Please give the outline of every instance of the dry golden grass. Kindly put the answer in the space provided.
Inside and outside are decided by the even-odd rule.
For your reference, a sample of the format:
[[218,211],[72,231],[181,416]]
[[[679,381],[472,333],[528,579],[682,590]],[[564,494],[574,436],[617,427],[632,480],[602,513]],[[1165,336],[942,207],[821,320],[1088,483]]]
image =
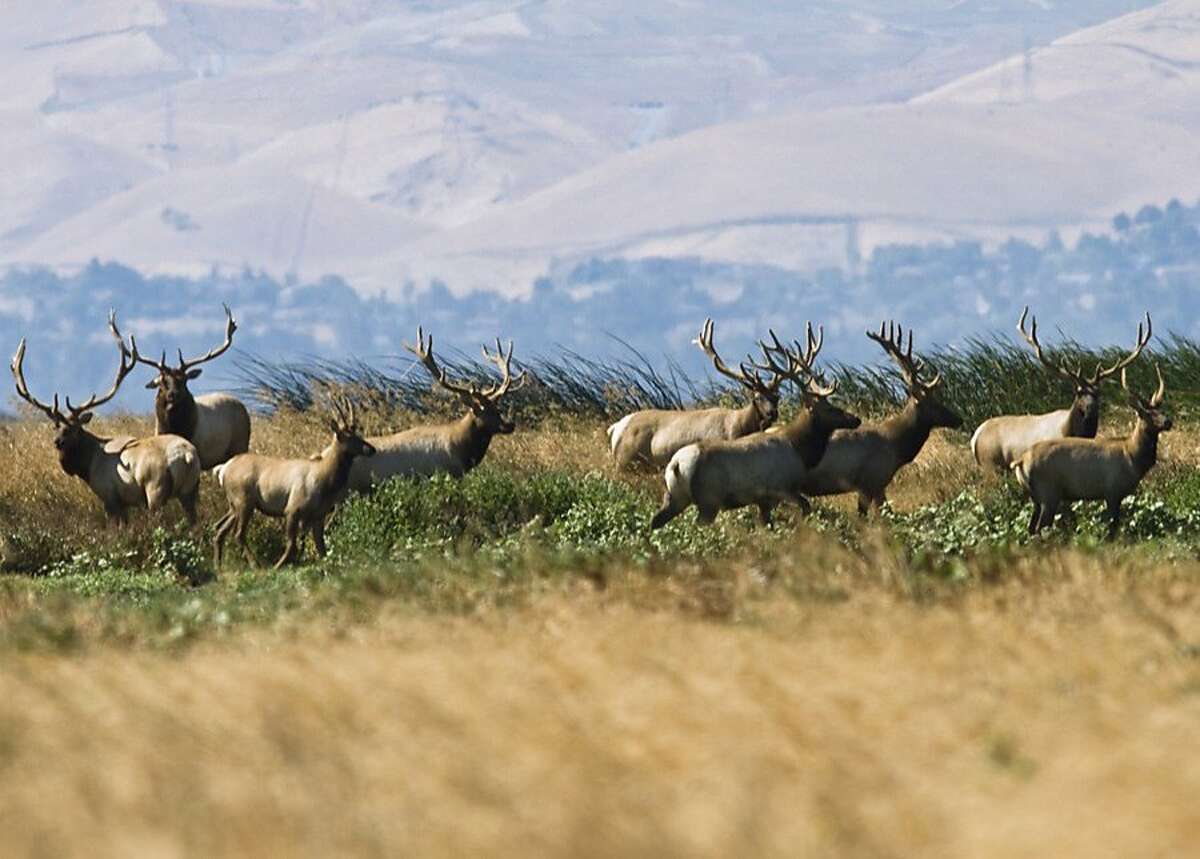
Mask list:
[[[982,857],[1187,856],[1200,832],[1200,763],[1190,751],[1200,746],[1200,562],[1161,563],[1134,546],[1090,554],[1050,549],[972,562],[967,586],[921,580],[870,531],[862,554],[802,531],[770,568],[750,560],[607,567],[601,576],[546,579],[507,609],[491,605],[465,617],[433,615],[387,597],[324,614],[297,612],[167,653],[107,640],[77,651],[0,649],[0,824],[5,852],[15,855],[412,855]],[[9,523],[58,521],[65,541],[93,539],[102,517],[86,486],[57,472],[45,424],[25,422],[0,429],[0,512]],[[528,472],[551,467],[612,474],[602,427],[566,420],[496,440],[488,459],[496,467]],[[936,436],[890,495],[900,509],[943,499],[980,480],[962,436]],[[306,456],[326,442],[320,424],[292,416],[254,423],[256,450]],[[1200,431],[1190,428],[1167,436],[1156,482],[1200,465]],[[93,603],[75,600],[61,611],[85,631],[104,622]],[[18,622],[36,594],[0,600],[0,626]],[[208,477],[202,515],[210,522],[223,508]],[[145,430],[146,418],[97,422],[108,431]],[[657,496],[658,474],[631,478]]]
[[[282,633],[261,631],[175,656],[102,650],[77,658],[9,656],[0,675],[0,817],[7,852],[19,855],[223,855],[892,856],[1065,857],[1187,855],[1200,830],[1200,763],[1190,751],[1200,743],[1200,592],[1195,567],[1164,573],[1144,568],[1106,569],[1104,561],[1064,553],[1017,566],[1003,584],[924,602],[906,598],[864,568],[847,576],[845,599],[788,601],[753,581],[741,587],[739,623],[698,622],[672,609],[668,585],[617,584],[600,593],[580,584],[519,610],[455,619],[420,617],[396,607],[334,636],[317,622]],[[623,587],[657,591],[634,608]]]

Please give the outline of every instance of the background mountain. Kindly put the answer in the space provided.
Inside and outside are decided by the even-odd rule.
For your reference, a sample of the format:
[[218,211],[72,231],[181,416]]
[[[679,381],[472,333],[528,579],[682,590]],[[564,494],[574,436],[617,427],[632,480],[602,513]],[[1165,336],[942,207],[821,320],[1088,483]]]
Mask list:
[[30,379],[61,387],[102,381],[107,363],[103,316],[114,303],[143,340],[200,349],[220,334],[220,301],[229,300],[243,321],[242,348],[273,354],[391,354],[418,318],[464,348],[499,331],[542,353],[556,344],[613,355],[615,332],[650,354],[694,360],[687,342],[704,315],[716,315],[733,352],[765,326],[825,320],[833,358],[873,358],[860,329],[883,314],[904,316],[929,340],[955,343],[971,333],[1006,328],[1026,300],[1082,338],[1128,339],[1129,322],[1146,306],[1159,314],[1160,327],[1194,335],[1192,203],[1200,194],[1197,79],[1200,62],[1200,2],[1085,2],[764,2],[501,2],[392,3],[381,0],[117,0],[99,5],[49,0],[0,11],[0,64],[11,84],[0,93],[0,157],[10,166],[0,198],[0,338],[30,337]]

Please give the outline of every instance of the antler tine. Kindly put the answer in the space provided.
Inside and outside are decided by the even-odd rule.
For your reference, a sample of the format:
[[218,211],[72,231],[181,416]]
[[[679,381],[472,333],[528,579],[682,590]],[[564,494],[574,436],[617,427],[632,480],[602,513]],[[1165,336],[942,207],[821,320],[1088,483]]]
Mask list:
[[[753,368],[771,373],[774,377],[770,390],[777,390],[782,381],[787,380],[799,383],[805,380],[800,377],[807,374],[808,368],[798,353],[799,347],[797,342],[797,352],[794,352],[781,342],[773,329],[769,329],[768,333],[774,343],[769,346],[763,341],[759,340],[759,347],[766,364],[760,364],[748,355],[749,368],[745,363],[741,366],[745,369]],[[772,356],[774,352],[786,358],[787,366],[780,366]],[[752,377],[761,385],[761,378],[754,372]]]
[[893,322],[890,324],[882,323],[878,334],[868,331],[867,336],[879,344],[898,366],[906,382],[911,390],[923,389],[928,390],[940,384],[941,374],[937,373],[931,380],[921,381],[920,374],[925,367],[925,362],[913,354],[913,331],[909,328],[907,347],[904,343],[904,330],[902,325]]
[[1051,362],[1045,355],[1037,337],[1037,325],[1036,316],[1032,318],[1029,333],[1025,329],[1025,322],[1029,312],[1029,308],[1026,304],[1018,322],[1018,331],[1034,351],[1037,358],[1046,368],[1056,373],[1069,382],[1077,386],[1083,383],[1084,379],[1081,365],[1073,371],[1066,365]]
[[[160,363],[141,355],[137,347],[135,337],[132,333],[128,339],[128,349],[135,363],[142,363],[162,371],[165,367],[165,349]],[[125,340],[117,325],[115,308],[110,308],[109,321],[109,330],[118,343],[124,346]]]
[[119,359],[120,363],[114,380],[108,392],[100,396],[92,394],[86,402],[79,406],[72,406],[69,396],[64,399],[64,404],[73,417],[77,417],[85,413],[89,412],[110,401],[117,393],[121,384],[126,376],[135,369],[137,362],[122,339],[118,337]]
[[1157,407],[1161,405],[1165,397],[1165,381],[1161,372],[1161,368],[1158,362],[1154,362],[1158,381],[1158,386],[1155,393],[1150,400],[1151,407]]
[[210,361],[220,356],[231,347],[233,335],[237,329],[237,324],[228,305],[224,303],[222,304],[226,317],[226,330],[223,343],[199,358],[191,359],[185,359],[181,349],[179,350],[180,370],[186,370],[196,365]]
[[[712,318],[706,318],[699,336],[694,342],[698,345],[713,364],[715,370],[752,391],[766,390],[767,389],[758,383],[762,380],[755,374],[738,373],[730,369],[716,351],[713,342],[713,334],[714,324]],[[744,367],[743,363],[738,367]]]
[[1137,340],[1134,349],[1126,356],[1119,360],[1111,367],[1106,369],[1098,362],[1095,374],[1090,381],[1094,384],[1098,384],[1102,381],[1115,375],[1117,371],[1122,370],[1138,358],[1152,337],[1152,324],[1150,315],[1147,311],[1145,315],[1145,328],[1143,334],[1143,324],[1139,322],[1137,332]]
[[527,371],[523,371],[514,378],[511,373],[511,362],[515,346],[514,342],[510,339],[508,351],[506,355],[501,341],[497,336],[496,341],[497,352],[492,356],[487,350],[486,346],[481,347],[484,358],[496,364],[502,373],[502,379],[500,383],[492,386],[481,394],[489,399],[497,400],[513,390],[519,390],[526,383],[528,375]]
[[448,379],[444,371],[437,363],[433,353],[433,334],[428,335],[427,342],[422,326],[417,327],[417,346],[402,342],[403,347],[414,354],[431,375],[436,383],[448,391],[457,395],[464,399],[470,404],[479,393],[473,385],[456,384]]
[[31,395],[23,374],[23,362],[26,350],[26,339],[22,338],[10,364],[10,368],[13,374],[17,394],[28,403],[43,413],[52,421],[57,424],[65,420],[59,408],[58,395],[54,394],[53,405],[48,405],[39,401]]

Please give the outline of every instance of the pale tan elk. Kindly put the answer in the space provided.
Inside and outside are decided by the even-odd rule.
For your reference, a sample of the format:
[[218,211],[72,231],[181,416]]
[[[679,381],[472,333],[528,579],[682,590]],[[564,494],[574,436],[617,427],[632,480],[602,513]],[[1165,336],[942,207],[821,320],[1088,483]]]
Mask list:
[[1140,355],[1152,336],[1151,318],[1147,312],[1144,327],[1139,323],[1135,348],[1107,369],[1099,364],[1091,375],[1085,375],[1081,367],[1071,368],[1064,364],[1052,362],[1046,357],[1038,340],[1036,318],[1032,319],[1029,332],[1024,328],[1029,309],[1025,307],[1018,322],[1018,329],[1044,366],[1073,386],[1074,399],[1070,408],[1037,415],[1015,415],[995,417],[982,422],[971,438],[971,448],[977,464],[1003,473],[1034,444],[1043,440],[1068,437],[1095,438],[1099,423],[1100,387],[1102,382],[1117,375]]
[[255,511],[284,520],[286,548],[274,567],[300,560],[304,530],[310,531],[318,557],[325,557],[324,529],[327,516],[344,494],[352,462],[375,454],[374,448],[361,437],[355,421],[353,406],[348,402],[333,404],[334,417],[329,423],[334,438],[318,455],[304,459],[286,459],[246,453],[238,455],[213,470],[230,504],[228,512],[218,521],[214,538],[214,562],[221,565],[224,543],[231,529],[250,564],[254,566],[256,561],[246,542],[247,527]]
[[[661,508],[652,516],[651,527],[657,530],[695,503],[701,523],[711,523],[719,511],[757,505],[762,523],[770,524],[773,507],[787,500],[808,508],[808,502],[801,493],[805,474],[821,461],[833,431],[858,427],[861,420],[828,401],[837,384],[824,385],[814,374],[811,365],[821,347],[823,334],[814,339],[810,325],[807,330],[807,346],[802,356],[798,341],[791,351],[775,340],[773,348],[760,343],[767,365],[754,365],[799,385],[804,407],[796,418],[776,431],[754,433],[730,440],[705,440],[682,447],[671,459],[664,473],[666,487]],[[779,355],[787,366],[776,363],[772,355]]]
[[864,516],[872,506],[877,510],[886,500],[886,490],[899,469],[914,460],[935,427],[959,428],[963,418],[938,400],[937,389],[941,381],[940,373],[929,379],[922,378],[924,362],[912,354],[912,334],[909,330],[907,349],[903,348],[904,330],[893,322],[890,326],[882,324],[878,333],[867,332],[868,337],[879,344],[900,369],[907,391],[907,401],[899,412],[883,421],[851,430],[840,430],[831,437],[824,458],[804,476],[804,493],[810,496],[822,496],[852,492],[858,494],[858,511]]
[[108,392],[101,396],[93,395],[80,406],[72,406],[69,397],[65,400],[65,412],[60,409],[57,392],[48,406],[31,395],[23,374],[26,341],[22,338],[10,365],[18,395],[49,418],[57,430],[54,442],[62,471],[84,481],[101,501],[111,525],[126,523],[129,508],[146,508],[156,512],[171,498],[178,498],[189,524],[195,524],[200,474],[199,456],[194,446],[184,438],[170,434],[140,438],[122,436],[107,438],[98,436],[86,429],[95,409],[111,400],[125,378],[136,366],[136,353],[128,350],[116,330],[115,313],[110,313],[110,328],[119,345],[120,359],[116,377]]
[[[229,394],[216,392],[193,396],[187,383],[199,377],[203,370],[197,366],[221,356],[230,348],[237,325],[228,306],[224,306],[226,317],[225,341],[201,357],[188,359],[178,350],[179,366],[168,365],[165,349],[160,360],[156,361],[138,355],[138,361],[156,369],[159,375],[146,385],[147,389],[156,389],[155,406],[155,430],[157,434],[175,434],[191,440],[199,452],[203,469],[207,470],[249,449],[251,426],[248,411],[242,402]],[[129,339],[132,353],[137,354],[136,342],[132,334]]]
[[432,334],[426,341],[423,329],[418,327],[416,346],[404,343],[404,348],[416,355],[438,386],[458,396],[467,407],[466,413],[455,422],[415,427],[389,435],[371,437],[367,439],[377,452],[370,460],[357,460],[351,470],[349,488],[356,491],[366,491],[376,484],[393,477],[427,477],[440,472],[459,478],[473,468],[483,459],[495,434],[511,434],[516,426],[500,412],[501,402],[506,395],[523,387],[529,377],[524,371],[514,377],[511,370],[513,347],[511,340],[506,354],[498,338],[495,355],[482,347],[483,358],[497,365],[502,377],[499,383],[481,389],[473,383],[451,381],[434,356]]
[[767,382],[744,363],[739,366],[739,371],[733,371],[725,364],[713,346],[713,320],[706,319],[696,343],[712,361],[716,371],[735,381],[749,392],[751,401],[739,409],[715,408],[684,410],[641,410],[625,416],[607,428],[611,450],[619,468],[627,468],[634,465],[662,466],[682,447],[703,440],[733,439],[766,429],[777,420],[781,379],[776,377]]
[[1030,447],[1011,467],[1017,478],[1030,495],[1034,507],[1029,526],[1030,533],[1035,534],[1052,524],[1061,504],[1081,500],[1105,500],[1109,517],[1108,538],[1114,537],[1120,523],[1122,499],[1134,492],[1144,475],[1156,464],[1159,434],[1172,429],[1172,422],[1164,407],[1165,385],[1160,369],[1156,363],[1158,389],[1148,402],[1129,389],[1124,369],[1121,370],[1121,383],[1137,416],[1134,432],[1126,438],[1094,439],[1066,438],[1041,441]]

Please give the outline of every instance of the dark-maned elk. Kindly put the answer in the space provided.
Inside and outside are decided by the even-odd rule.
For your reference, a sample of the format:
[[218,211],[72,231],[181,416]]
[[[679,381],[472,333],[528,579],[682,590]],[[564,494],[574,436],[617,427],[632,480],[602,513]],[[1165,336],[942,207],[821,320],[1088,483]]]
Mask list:
[[413,353],[433,378],[435,384],[458,396],[468,409],[459,420],[449,423],[416,427],[388,435],[367,438],[377,452],[370,460],[357,460],[351,470],[349,485],[352,490],[367,491],[375,484],[393,477],[426,477],[440,472],[460,477],[473,468],[483,459],[495,434],[511,434],[516,426],[500,412],[501,402],[506,395],[523,387],[528,377],[524,371],[513,377],[511,370],[513,347],[511,340],[506,354],[498,338],[495,355],[482,347],[483,358],[497,365],[502,375],[501,382],[480,389],[473,382],[452,382],[434,358],[432,334],[426,341],[423,329],[418,327],[416,346],[404,342],[404,348]]
[[110,313],[110,328],[119,345],[120,357],[115,380],[107,393],[101,396],[93,395],[81,405],[75,407],[67,397],[64,411],[60,410],[58,393],[48,405],[31,396],[23,374],[26,340],[22,338],[10,365],[18,395],[52,421],[57,431],[54,442],[62,471],[84,481],[100,500],[112,525],[126,523],[129,508],[146,508],[157,512],[171,497],[178,498],[189,524],[195,524],[201,464],[196,449],[187,439],[171,434],[140,438],[128,436],[103,438],[86,429],[95,409],[114,398],[124,378],[136,367],[136,353],[128,350],[116,330],[115,313]]
[[[208,470],[234,456],[248,451],[251,427],[248,411],[241,401],[226,393],[209,393],[194,397],[187,384],[201,375],[199,365],[217,358],[229,349],[237,326],[229,308],[225,305],[226,329],[224,342],[199,358],[185,359],[182,350],[178,351],[179,365],[175,367],[168,365],[165,349],[157,362],[138,355],[138,361],[156,369],[159,375],[146,385],[147,389],[156,389],[155,406],[155,430],[157,434],[174,434],[189,439],[199,451],[202,469]],[[132,351],[137,354],[136,343],[132,334],[129,339]]]
[[857,493],[859,514],[865,515],[872,506],[877,510],[886,501],[886,490],[898,470],[915,459],[935,427],[959,428],[963,418],[939,401],[936,391],[941,381],[940,373],[929,379],[922,379],[925,363],[912,354],[912,334],[909,330],[907,349],[903,349],[904,332],[901,326],[882,324],[878,333],[867,332],[868,337],[879,344],[900,369],[907,390],[907,401],[900,411],[884,421],[834,433],[823,458],[805,477],[804,492],[810,496],[822,496],[852,492]]
[[[695,503],[700,522],[711,523],[719,511],[757,505],[762,523],[769,525],[773,508],[780,502],[792,501],[807,509],[808,502],[801,493],[805,474],[821,461],[834,430],[859,427],[860,419],[827,401],[836,390],[836,383],[825,385],[813,373],[812,363],[821,347],[823,334],[814,339],[810,324],[807,329],[807,346],[802,356],[798,341],[790,351],[773,336],[774,347],[761,344],[767,366],[754,365],[799,385],[804,405],[798,416],[785,426],[771,432],[752,433],[733,440],[706,440],[684,446],[672,457],[664,473],[666,485],[662,506],[651,519],[651,528],[660,528]],[[772,355],[779,355],[786,365],[779,365]]]
[[730,370],[713,347],[713,320],[706,319],[699,337],[695,341],[710,359],[718,372],[736,382],[749,392],[751,401],[739,409],[713,408],[686,410],[641,410],[625,416],[607,428],[612,453],[620,469],[636,464],[660,466],[669,461],[676,451],[689,444],[704,440],[734,439],[766,429],[777,420],[781,379],[776,377],[766,382],[744,362],[737,371]]
[[1052,524],[1061,503],[1079,500],[1105,500],[1109,517],[1108,538],[1115,536],[1120,522],[1122,500],[1135,491],[1142,478],[1156,464],[1159,434],[1172,429],[1172,421],[1164,408],[1165,382],[1156,363],[1158,388],[1148,402],[1129,389],[1124,369],[1121,370],[1121,383],[1137,416],[1134,432],[1125,438],[1093,439],[1067,438],[1042,441],[1030,447],[1011,467],[1018,480],[1028,492],[1034,507],[1029,526],[1030,533],[1035,534]]
[[1085,375],[1081,367],[1072,368],[1052,362],[1045,356],[1037,337],[1037,320],[1033,318],[1028,334],[1024,328],[1029,309],[1025,307],[1018,322],[1018,329],[1043,365],[1074,386],[1074,399],[1070,408],[1037,415],[1018,415],[993,417],[981,423],[970,440],[974,457],[981,466],[1005,473],[1033,444],[1044,440],[1069,437],[1094,438],[1099,425],[1100,386],[1104,380],[1114,377],[1137,358],[1152,338],[1151,316],[1146,313],[1145,328],[1139,323],[1135,348],[1107,369],[1098,363],[1094,374]]
[[311,531],[316,553],[325,557],[324,529],[327,516],[344,494],[352,462],[375,454],[374,448],[360,436],[355,420],[353,406],[348,402],[333,404],[333,417],[329,425],[334,436],[329,445],[317,455],[306,459],[286,459],[246,453],[234,457],[213,470],[226,495],[230,510],[217,522],[214,540],[215,565],[220,566],[225,539],[236,526],[235,537],[252,567],[257,563],[246,542],[246,531],[253,514],[258,510],[268,516],[285,519],[286,549],[276,563],[276,568],[298,560],[302,551],[303,530]]

